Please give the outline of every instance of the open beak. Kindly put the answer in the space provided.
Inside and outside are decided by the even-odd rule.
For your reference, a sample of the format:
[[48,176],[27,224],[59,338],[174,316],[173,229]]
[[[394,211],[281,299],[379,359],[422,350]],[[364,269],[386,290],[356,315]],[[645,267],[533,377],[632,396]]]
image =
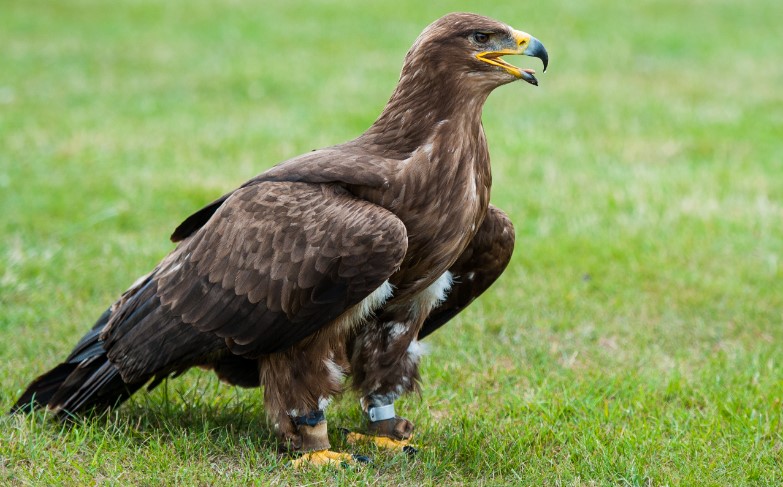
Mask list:
[[543,64],[543,71],[546,71],[548,64],[548,54],[544,46],[539,40],[527,33],[514,30],[513,37],[516,44],[516,48],[508,48],[497,51],[490,51],[481,53],[477,55],[480,60],[502,68],[510,74],[531,84],[538,85],[538,82],[534,75],[535,71],[532,69],[522,69],[514,66],[502,59],[503,55],[523,55],[540,58]]

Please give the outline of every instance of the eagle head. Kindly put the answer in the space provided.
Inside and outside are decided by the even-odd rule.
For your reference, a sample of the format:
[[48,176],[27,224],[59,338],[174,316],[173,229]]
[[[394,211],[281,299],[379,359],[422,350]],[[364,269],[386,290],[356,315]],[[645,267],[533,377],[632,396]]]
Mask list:
[[464,76],[472,78],[479,76],[494,87],[520,79],[534,85],[538,84],[534,69],[516,67],[502,58],[507,55],[524,55],[540,58],[545,72],[548,64],[548,54],[542,43],[533,36],[490,18],[468,13],[452,13],[441,18],[429,25],[418,38],[406,57],[406,65],[419,66],[426,64],[434,72],[444,76]]

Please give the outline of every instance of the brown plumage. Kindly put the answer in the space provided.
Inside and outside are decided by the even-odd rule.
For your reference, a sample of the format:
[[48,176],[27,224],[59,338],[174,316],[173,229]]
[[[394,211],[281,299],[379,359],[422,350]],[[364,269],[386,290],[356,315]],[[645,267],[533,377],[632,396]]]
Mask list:
[[[265,172],[187,218],[171,236],[179,245],[149,274],[141,278],[106,311],[63,363],[34,381],[15,404],[14,411],[46,406],[61,415],[114,406],[144,385],[196,366],[211,368],[224,380],[244,387],[264,386],[266,409],[283,443],[294,451],[328,448],[321,412],[330,398],[341,391],[344,376],[351,374],[353,387],[359,391],[365,412],[378,410],[418,386],[419,340],[434,331],[467,306],[493,283],[508,264],[514,245],[513,227],[504,213],[489,204],[491,180],[489,157],[481,120],[482,105],[493,88],[520,79],[536,84],[531,70],[521,70],[499,59],[504,54],[528,54],[547,62],[546,51],[536,39],[496,21],[472,14],[449,14],[427,27],[407,54],[397,88],[377,121],[356,140],[293,158]],[[412,425],[401,417],[370,422],[369,431],[402,439],[410,436]]]

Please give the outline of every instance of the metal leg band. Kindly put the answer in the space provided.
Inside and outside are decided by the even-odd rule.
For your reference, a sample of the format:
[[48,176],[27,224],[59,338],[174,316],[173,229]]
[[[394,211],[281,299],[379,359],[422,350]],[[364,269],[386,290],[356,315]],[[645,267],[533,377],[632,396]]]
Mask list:
[[370,407],[368,410],[369,420],[372,422],[376,422],[391,419],[396,417],[395,409],[394,408],[394,403],[383,406],[375,407]]

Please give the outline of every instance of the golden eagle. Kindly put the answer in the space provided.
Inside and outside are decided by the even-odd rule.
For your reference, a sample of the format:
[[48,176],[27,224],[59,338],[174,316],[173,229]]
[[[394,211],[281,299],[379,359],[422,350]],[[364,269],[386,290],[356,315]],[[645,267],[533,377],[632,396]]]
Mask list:
[[518,53],[540,58],[546,70],[548,53],[537,39],[497,21],[473,14],[455,13],[440,18],[423,31],[405,57],[399,82],[383,112],[367,131],[352,141],[304,154],[273,167],[188,217],[171,235],[177,246],[153,271],[137,280],[98,320],[63,362],[33,381],[14,406],[14,412],[46,407],[61,416],[115,406],[147,383],[151,389],[163,379],[197,366],[213,369],[223,381],[245,387],[263,387],[266,411],[282,444],[291,451],[319,452],[306,458],[316,462],[344,458],[329,450],[324,409],[350,374],[367,418],[367,433],[401,446],[411,437],[414,425],[394,412],[394,400],[419,386],[420,340],[455,316],[493,283],[508,264],[514,246],[514,228],[505,213],[489,204],[491,180],[490,160],[481,120],[483,103],[494,88],[520,79],[537,85],[533,70],[516,68],[501,57]]

